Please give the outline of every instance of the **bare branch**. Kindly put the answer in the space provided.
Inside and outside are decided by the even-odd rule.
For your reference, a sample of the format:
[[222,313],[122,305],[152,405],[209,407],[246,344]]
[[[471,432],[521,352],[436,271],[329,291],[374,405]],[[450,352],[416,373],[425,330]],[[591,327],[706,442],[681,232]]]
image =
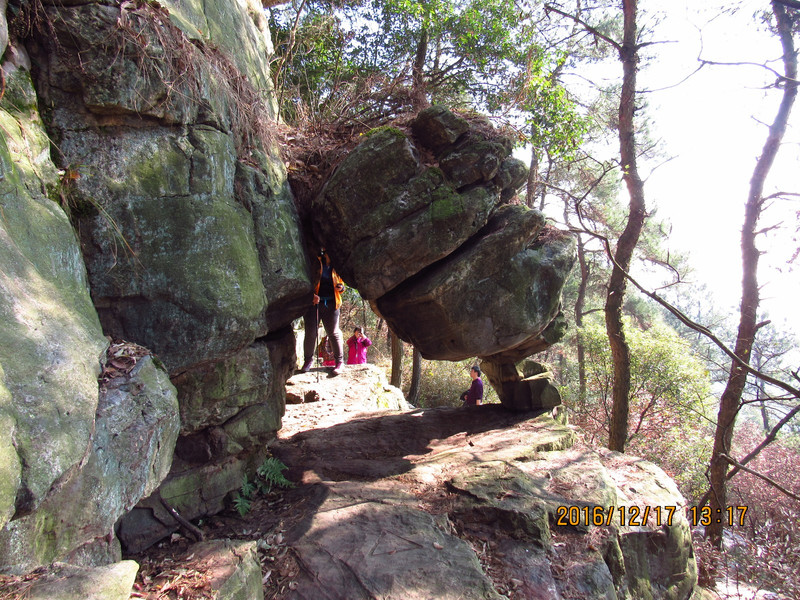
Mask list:
[[736,468],[747,472],[763,480],[777,489],[786,495],[796,500],[800,500],[800,496],[799,496],[781,485],[777,482],[769,477],[763,474],[744,466],[726,454],[720,454],[720,456]]
[[795,197],[800,198],[800,193],[788,192],[779,191],[767,196],[763,198],[764,201],[778,198],[783,199],[787,199],[787,197]]
[[[742,465],[746,464],[755,458],[762,450],[776,439],[779,432],[782,427],[796,416],[800,411],[800,403],[791,410],[772,428],[759,445],[758,445],[740,461]],[[738,472],[738,466],[727,474],[728,480]]]
[[[621,269],[625,278],[633,284],[638,290],[658,303],[669,311],[684,325],[708,338],[739,366],[750,374],[787,392],[793,397],[800,399],[800,390],[784,382],[766,374],[752,367],[740,358],[709,329],[695,322],[677,308],[659,296],[654,292],[647,289],[643,286],[626,271]],[[610,261],[619,269],[619,265],[614,259],[609,240],[605,236],[591,231],[580,223],[583,227],[582,232],[598,239],[603,243],[606,249],[606,254]],[[800,377],[795,373],[795,377],[800,382]],[[578,217],[582,220],[580,213]]]
[[578,17],[575,16],[562,11],[556,7],[549,4],[545,6],[545,13],[554,12],[579,24],[594,36],[603,40],[614,47],[618,51],[622,50],[622,45],[610,38],[601,32]]
[[698,59],[701,63],[702,66],[708,65],[715,66],[749,66],[760,67],[776,76],[779,82],[789,82],[798,83],[797,79],[788,77],[769,66],[765,64],[745,61],[741,62],[726,62],[712,61],[704,59]]
[[641,90],[641,94],[646,94],[664,91],[678,87],[682,85],[692,77],[698,73],[706,64],[701,61],[700,65],[693,71],[687,75],[682,79],[676,83],[664,87],[653,89]]

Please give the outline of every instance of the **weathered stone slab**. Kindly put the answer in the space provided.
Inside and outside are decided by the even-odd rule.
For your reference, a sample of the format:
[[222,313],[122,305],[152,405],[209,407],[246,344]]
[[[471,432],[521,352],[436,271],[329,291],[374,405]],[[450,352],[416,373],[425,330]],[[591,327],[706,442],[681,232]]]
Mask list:
[[[696,580],[696,568],[682,510],[683,498],[657,468],[643,460],[577,445],[574,431],[542,413],[515,413],[492,404],[466,409],[417,410],[403,414],[347,414],[345,401],[340,398],[339,422],[304,428],[273,446],[302,486],[292,492],[304,495],[303,515],[286,537],[301,567],[289,586],[293,598],[429,598],[470,597],[475,591],[487,597],[516,597],[546,600],[560,599],[607,600],[624,597],[672,600],[689,597]],[[631,507],[652,507],[647,523],[630,524]],[[445,588],[433,587],[433,569],[444,574]],[[455,563],[463,575],[457,582],[449,579]],[[325,398],[311,405],[317,412],[324,411]],[[301,403],[287,407],[288,412],[306,410]],[[679,507],[666,524],[668,506]],[[661,507],[661,523],[656,523],[656,506]]]
[[318,509],[312,520],[287,536],[301,535],[292,545],[305,567],[296,581],[298,586],[288,597],[307,600],[327,597],[333,589],[337,598],[381,597],[387,600],[442,599],[500,599],[469,546],[448,532],[446,520],[409,507],[392,505],[387,502],[360,501],[356,498],[344,500],[338,496],[336,486],[329,487],[330,496]]
[[211,589],[213,600],[263,600],[262,571],[257,555],[256,542],[225,539],[201,542],[191,546],[187,554],[188,558],[184,565],[188,568],[194,569],[204,574]]
[[137,562],[127,560],[100,567],[82,567],[61,563],[53,565],[47,574],[33,584],[24,597],[30,600],[129,600],[138,568]]

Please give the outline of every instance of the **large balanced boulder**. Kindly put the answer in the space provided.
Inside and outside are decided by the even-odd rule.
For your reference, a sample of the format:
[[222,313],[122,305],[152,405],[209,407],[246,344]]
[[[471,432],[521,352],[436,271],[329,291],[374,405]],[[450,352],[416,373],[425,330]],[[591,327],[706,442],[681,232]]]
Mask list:
[[537,346],[518,360],[559,340],[564,329],[554,326],[560,311],[561,289],[574,262],[575,248],[572,238],[546,225],[543,213],[509,201],[525,179],[526,170],[522,162],[510,156],[512,143],[483,120],[468,120],[438,105],[420,112],[406,131],[392,127],[375,130],[341,162],[313,203],[313,227],[319,243],[327,248],[339,273],[386,319],[393,332],[420,351],[425,359],[458,360],[476,356],[496,356],[511,350]]
[[[313,203],[314,228],[320,242],[327,247],[340,274],[367,299],[374,300],[456,250],[483,227],[500,202],[503,189],[515,189],[524,178],[524,166],[510,156],[510,147],[498,141],[489,141],[475,133],[469,143],[448,155],[449,161],[438,165],[426,165],[419,150],[409,135],[396,128],[381,128],[369,134],[368,138],[350,153],[339,166]],[[465,131],[470,127],[466,121],[448,113]],[[439,123],[424,113],[419,119]],[[504,177],[509,172],[517,173],[516,178]]]

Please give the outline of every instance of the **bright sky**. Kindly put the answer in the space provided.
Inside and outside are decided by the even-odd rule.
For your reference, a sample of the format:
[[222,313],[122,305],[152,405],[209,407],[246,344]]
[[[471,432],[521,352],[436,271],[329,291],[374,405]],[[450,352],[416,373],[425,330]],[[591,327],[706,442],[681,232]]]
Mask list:
[[[663,139],[665,152],[674,159],[655,170],[646,182],[647,204],[657,206],[660,217],[667,217],[674,226],[669,243],[677,250],[689,251],[697,280],[705,282],[714,292],[721,309],[737,310],[740,295],[741,263],[739,236],[750,177],[780,101],[781,91],[762,89],[776,79],[763,68],[751,66],[707,66],[680,85],[647,94],[656,128],[654,133]],[[678,41],[653,48],[659,58],[641,71],[640,87],[655,90],[677,84],[698,67],[698,56],[708,61],[770,63],[774,69],[781,70],[779,41],[756,24],[753,16],[756,10],[770,7],[766,0],[737,2],[738,12],[720,16],[712,1],[672,0],[658,7],[669,12],[656,30],[655,39]],[[762,305],[776,324],[784,322],[800,334],[800,320],[796,316],[796,306],[800,293],[800,260],[793,271],[786,264],[798,245],[796,231],[800,199],[778,202],[761,218],[764,227],[783,221],[784,228],[770,233],[760,241],[759,248],[767,252],[761,260]],[[800,165],[800,105],[798,101],[782,149],[765,188],[766,195],[778,190],[799,193],[798,172]]]
[[[741,262],[740,235],[750,178],[781,99],[781,91],[770,87],[777,77],[759,65],[768,64],[775,70],[782,71],[780,42],[753,18],[757,11],[769,8],[769,0],[745,0],[734,4],[717,0],[670,0],[666,2],[641,0],[641,24],[654,30],[646,39],[660,42],[646,51],[655,57],[641,66],[637,88],[644,90],[651,119],[651,137],[660,140],[665,159],[651,165],[640,163],[648,209],[657,208],[657,218],[669,220],[673,229],[667,241],[670,251],[688,253],[694,272],[692,280],[705,284],[720,312],[737,313],[741,294]],[[782,222],[784,226],[761,237],[757,247],[766,252],[759,263],[762,307],[779,329],[792,329],[800,340],[800,322],[795,311],[800,292],[800,257],[793,268],[787,264],[800,244],[797,219],[800,203],[799,198],[777,202],[762,215],[761,226],[765,228]],[[800,194],[800,104],[798,100],[781,150],[765,186],[765,196],[780,191]],[[605,78],[618,82],[621,77],[621,65],[603,66]],[[704,66],[698,73],[699,59],[721,63],[752,63],[756,65]],[[567,86],[581,81],[580,77],[567,81]],[[650,15],[658,11],[658,22]]]

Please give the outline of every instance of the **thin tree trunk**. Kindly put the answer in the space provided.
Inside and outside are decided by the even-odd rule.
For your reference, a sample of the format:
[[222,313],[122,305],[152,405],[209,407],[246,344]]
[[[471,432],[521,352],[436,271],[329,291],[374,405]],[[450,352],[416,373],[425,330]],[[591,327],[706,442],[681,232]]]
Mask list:
[[[582,334],[584,309],[590,271],[587,261],[583,237],[579,232],[577,236],[577,253],[580,277],[574,308],[574,319],[577,331],[576,339],[577,353],[579,387],[578,400],[581,407],[585,405],[587,394],[586,361],[586,352]],[[569,200],[564,198],[564,222],[569,224]]]
[[398,388],[401,388],[402,382],[402,370],[403,348],[403,341],[396,335],[392,332],[390,332],[391,340],[391,345],[392,367],[391,371],[390,384]]
[[[537,187],[539,164],[539,151],[533,143],[531,146],[531,158],[528,173],[526,195],[526,205],[532,209],[534,206],[537,193]],[[531,139],[535,139],[536,124],[531,124]]]
[[590,273],[588,265],[586,261],[585,250],[583,240],[580,234],[578,234],[577,245],[577,250],[580,273],[580,280],[574,310],[575,325],[578,330],[577,343],[578,372],[579,384],[579,401],[582,406],[585,403],[587,395],[587,386],[585,348],[582,337],[583,318],[586,293]]
[[427,28],[423,27],[417,47],[415,58],[412,68],[412,107],[418,111],[428,106],[425,82],[424,79],[424,67],[428,49],[429,37]]
[[415,346],[413,349],[412,374],[410,387],[407,399],[409,403],[415,406],[418,406],[419,395],[421,379],[421,353]]
[[[765,181],[779,149],[797,93],[797,60],[792,33],[792,19],[788,16],[784,5],[773,1],[772,6],[782,46],[785,76],[782,82],[784,90],[779,110],[771,127],[761,155],[757,162],[750,182],[741,237],[742,263],[743,267],[740,318],[734,352],[744,363],[749,364],[754,340],[758,327],[756,320],[759,301],[759,291],[757,273],[760,253],[756,246],[757,226],[763,206],[763,189]],[[727,500],[727,488],[726,481],[729,462],[723,456],[729,454],[741,397],[747,378],[747,372],[741,364],[733,360],[726,386],[721,396],[709,473],[710,493],[709,504],[713,515],[724,514]],[[706,536],[716,547],[721,547],[724,525],[721,521],[717,524],[712,518],[712,524],[706,528]]]
[[622,309],[626,288],[626,279],[623,272],[629,270],[633,253],[639,239],[646,215],[643,183],[637,169],[634,116],[636,107],[636,77],[638,58],[638,48],[636,43],[637,27],[637,0],[623,0],[623,15],[624,19],[623,42],[619,49],[620,57],[623,67],[623,78],[619,109],[619,132],[622,175],[629,193],[629,211],[627,224],[618,241],[615,256],[615,263],[609,283],[605,309],[606,329],[612,354],[614,378],[612,388],[612,411],[608,446],[612,450],[623,452],[627,438],[630,388],[630,351],[625,335],[622,319]]

